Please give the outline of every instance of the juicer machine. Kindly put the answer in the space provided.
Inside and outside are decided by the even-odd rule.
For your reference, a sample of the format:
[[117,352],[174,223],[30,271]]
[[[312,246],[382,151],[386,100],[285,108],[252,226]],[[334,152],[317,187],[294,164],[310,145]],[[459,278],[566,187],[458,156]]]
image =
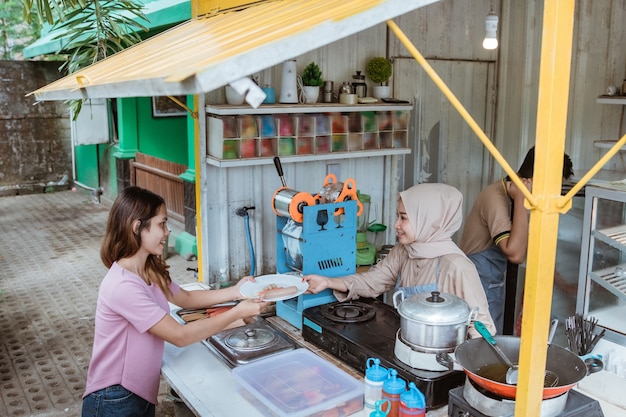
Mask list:
[[[325,195],[318,194],[312,195],[308,193],[295,191],[284,186],[278,189],[273,196],[272,205],[277,218],[276,227],[276,273],[317,274],[329,277],[337,277],[356,273],[356,239],[357,217],[364,210],[357,197],[355,181],[351,179],[342,184],[337,182],[334,174],[327,174],[323,190],[333,186],[338,194],[329,202]],[[327,289],[317,294],[303,294],[291,299],[276,302],[276,314],[297,328],[302,329],[302,312],[307,308],[337,301],[331,290]],[[277,169],[282,180],[282,169],[275,159]]]

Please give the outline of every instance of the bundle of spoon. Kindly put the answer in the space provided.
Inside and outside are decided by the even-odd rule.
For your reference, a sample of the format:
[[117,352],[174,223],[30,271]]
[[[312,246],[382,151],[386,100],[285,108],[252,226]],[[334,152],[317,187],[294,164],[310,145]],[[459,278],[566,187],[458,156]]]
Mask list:
[[568,342],[569,349],[574,353],[581,356],[591,353],[598,342],[604,335],[607,330],[603,329],[597,334],[595,330],[598,320],[591,316],[586,318],[578,313],[568,318],[565,323],[565,330]]

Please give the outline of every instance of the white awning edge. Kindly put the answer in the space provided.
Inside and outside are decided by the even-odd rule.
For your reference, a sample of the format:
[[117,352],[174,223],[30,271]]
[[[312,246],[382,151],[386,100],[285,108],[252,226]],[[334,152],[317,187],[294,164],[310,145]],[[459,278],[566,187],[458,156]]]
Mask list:
[[[217,89],[227,84],[369,28],[439,0],[292,0],[259,3],[243,11],[193,19],[46,86],[31,93],[38,101],[101,98],[201,94]],[[293,16],[292,20],[273,19],[271,15],[276,7],[282,7],[286,17]],[[302,14],[314,16],[314,23],[303,27]],[[255,32],[247,28],[260,26],[265,33],[262,38],[255,38]],[[337,19],[337,12],[343,9],[343,18]],[[258,39],[268,39],[258,46]],[[260,17],[266,20],[259,22]]]

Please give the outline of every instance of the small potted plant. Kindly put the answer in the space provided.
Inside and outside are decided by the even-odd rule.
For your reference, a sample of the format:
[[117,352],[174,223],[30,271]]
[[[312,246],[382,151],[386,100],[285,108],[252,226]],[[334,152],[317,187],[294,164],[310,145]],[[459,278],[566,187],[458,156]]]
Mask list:
[[379,84],[373,87],[373,96],[378,99],[391,97],[391,87],[386,84],[392,75],[392,65],[391,61],[384,57],[373,57],[367,64],[365,70],[366,70],[366,74],[373,82]]
[[317,64],[311,62],[305,67],[301,76],[302,84],[303,101],[306,103],[314,103],[318,101],[320,87],[323,85],[322,72]]

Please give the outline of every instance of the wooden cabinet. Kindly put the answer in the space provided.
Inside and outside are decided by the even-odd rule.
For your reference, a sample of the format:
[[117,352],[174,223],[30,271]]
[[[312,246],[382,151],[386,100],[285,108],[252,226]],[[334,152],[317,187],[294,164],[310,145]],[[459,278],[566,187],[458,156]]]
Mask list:
[[271,164],[276,155],[286,162],[301,160],[317,160],[400,154],[410,153],[409,143],[409,127],[412,104],[362,104],[351,106],[340,104],[321,103],[305,105],[264,105],[256,109],[244,106],[212,105],[206,107],[207,127],[207,163],[222,167]]
[[579,272],[579,285],[576,312],[580,314],[593,316],[598,319],[598,324],[607,329],[607,338],[622,343],[626,338],[626,271],[626,181],[598,183],[586,187],[580,267]]

